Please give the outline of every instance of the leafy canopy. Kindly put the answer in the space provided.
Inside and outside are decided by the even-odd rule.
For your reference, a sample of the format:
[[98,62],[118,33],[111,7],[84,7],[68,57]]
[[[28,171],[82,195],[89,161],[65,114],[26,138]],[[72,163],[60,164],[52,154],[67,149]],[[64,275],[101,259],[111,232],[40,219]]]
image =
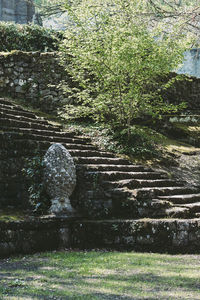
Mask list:
[[71,76],[74,83],[65,87],[73,99],[75,97],[80,104],[78,113],[89,114],[95,119],[112,125],[129,127],[133,118],[146,114],[158,117],[163,113],[176,110],[177,106],[166,104],[161,96],[163,90],[171,86],[176,79],[167,80],[169,73],[176,68],[183,61],[183,53],[188,45],[188,39],[180,33],[178,23],[173,25],[160,22],[153,27],[149,22],[149,15],[145,18],[146,1],[132,0],[128,1],[122,0],[78,0],[73,2],[66,1],[65,7],[70,17],[68,28],[65,33],[65,39],[61,46],[62,54],[61,58]]

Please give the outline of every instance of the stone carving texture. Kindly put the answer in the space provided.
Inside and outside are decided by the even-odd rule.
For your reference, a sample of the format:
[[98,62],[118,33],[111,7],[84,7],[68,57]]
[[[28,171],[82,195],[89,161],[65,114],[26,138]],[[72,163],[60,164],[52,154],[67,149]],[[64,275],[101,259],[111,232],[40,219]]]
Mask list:
[[75,187],[76,183],[76,171],[73,159],[70,154],[62,144],[56,143],[51,146],[47,151],[44,157],[44,164],[45,168],[44,173],[44,183],[46,187],[47,192],[51,198],[51,202],[52,204],[50,208],[50,213],[71,215],[74,214],[74,210],[71,205],[69,199]]

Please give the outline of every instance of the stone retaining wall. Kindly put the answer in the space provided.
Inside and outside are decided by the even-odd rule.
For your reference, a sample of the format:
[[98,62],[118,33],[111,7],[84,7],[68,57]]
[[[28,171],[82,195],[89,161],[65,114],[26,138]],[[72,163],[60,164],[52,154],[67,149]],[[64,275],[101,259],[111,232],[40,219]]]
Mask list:
[[64,100],[65,96],[64,92],[57,87],[59,83],[63,80],[67,81],[69,79],[63,67],[60,66],[58,62],[58,54],[54,53],[26,52],[16,51],[5,53],[0,53],[0,92],[13,97],[28,101],[29,103],[45,112],[54,112],[61,105]]
[[[196,110],[200,110],[200,78],[183,76],[184,79],[176,82],[173,87],[166,91],[164,97],[167,101],[174,104],[178,104],[182,102],[186,102],[188,106],[187,108],[190,110],[195,112],[196,115]],[[176,76],[176,74],[172,73],[170,77],[172,77]]]
[[135,220],[110,220],[104,221],[86,220],[74,218],[60,218],[52,217],[50,218],[35,218],[24,221],[6,222],[0,221],[0,255],[1,257],[19,253],[29,253],[39,251],[54,250],[62,248],[75,248],[84,249],[101,248],[127,250],[132,250],[177,253],[200,253],[200,219],[184,220],[174,219],[170,220],[166,219],[156,220],[147,219]]
[[[0,53],[0,92],[13,97],[23,99],[45,112],[49,113],[56,111],[58,107],[65,103],[71,104],[65,93],[57,87],[61,81],[69,81],[70,79],[63,67],[58,64],[58,54],[54,53],[27,52],[17,51],[13,51],[9,53]],[[200,109],[200,78],[191,77],[191,81],[185,80],[181,81],[175,84],[175,86],[165,93],[164,98],[171,103],[180,103],[181,101],[185,101],[189,104],[188,108],[193,110]],[[171,74],[172,78],[175,74]]]

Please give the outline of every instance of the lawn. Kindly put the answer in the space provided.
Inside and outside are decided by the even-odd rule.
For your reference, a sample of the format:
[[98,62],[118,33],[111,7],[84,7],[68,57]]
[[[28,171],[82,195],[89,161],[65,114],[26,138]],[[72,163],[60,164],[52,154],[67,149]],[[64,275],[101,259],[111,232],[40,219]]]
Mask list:
[[147,253],[94,251],[64,251],[60,252],[45,253],[0,260],[0,299],[95,299],[124,299],[128,300],[135,299],[176,299],[189,300],[200,299],[200,255],[172,255]]

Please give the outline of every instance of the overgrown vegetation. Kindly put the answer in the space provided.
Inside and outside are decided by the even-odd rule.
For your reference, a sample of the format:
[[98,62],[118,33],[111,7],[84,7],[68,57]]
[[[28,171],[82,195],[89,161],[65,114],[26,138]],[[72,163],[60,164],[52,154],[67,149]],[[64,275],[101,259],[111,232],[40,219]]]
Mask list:
[[32,25],[21,25],[12,23],[0,22],[0,51],[5,52],[14,50],[29,51],[39,51],[44,52],[57,51],[59,47],[59,44],[63,37],[62,32],[57,32],[53,30],[47,29],[40,26],[31,24]]
[[43,183],[43,175],[44,165],[43,158],[39,153],[35,153],[35,156],[31,158],[27,158],[23,170],[22,170],[27,183],[29,198],[30,207],[31,207],[34,213],[40,213],[47,212],[47,211],[50,206],[50,199],[46,192],[46,190]]
[[176,34],[178,25],[171,26],[170,30],[163,34],[163,28],[159,27],[153,28],[149,31],[148,24],[139,14],[143,10],[143,5],[137,1],[133,0],[129,2],[122,0],[100,0],[96,1],[94,6],[90,0],[84,0],[84,1],[66,4],[66,8],[71,18],[71,27],[65,31],[65,39],[61,47],[63,54],[61,58],[66,67],[67,72],[71,75],[73,83],[65,87],[71,98],[82,104],[77,107],[77,115],[82,116],[89,115],[97,121],[109,124],[115,130],[124,130],[130,135],[133,118],[146,115],[150,115],[154,118],[159,118],[163,113],[172,112],[176,112],[179,107],[168,103],[162,99],[161,93],[172,85],[179,77],[168,79],[168,74],[180,64],[183,58],[183,52],[188,45],[187,40],[180,33]]
[[126,253],[101,251],[93,251],[69,252],[59,252],[39,254],[3,260],[0,261],[2,278],[0,285],[0,293],[3,299],[49,299],[62,300],[66,299],[70,300],[81,299],[88,300],[107,299],[111,300],[118,299],[160,299],[158,300],[173,299],[195,300],[199,299],[199,288],[200,272],[199,255],[178,255],[174,256],[161,254],[135,253]]

